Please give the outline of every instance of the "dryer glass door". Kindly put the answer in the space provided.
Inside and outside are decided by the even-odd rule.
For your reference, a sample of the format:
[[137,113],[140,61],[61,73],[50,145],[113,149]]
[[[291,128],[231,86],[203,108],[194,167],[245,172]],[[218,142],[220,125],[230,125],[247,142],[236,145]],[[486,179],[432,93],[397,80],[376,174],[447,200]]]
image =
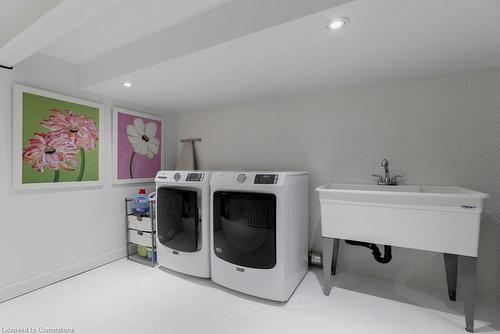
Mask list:
[[174,250],[185,252],[194,252],[198,250],[198,232],[199,216],[197,204],[197,192],[195,191],[167,188],[158,188],[157,195],[157,232],[160,243]]
[[272,269],[276,264],[276,196],[272,194],[256,193],[224,192],[216,191],[213,196],[213,229],[214,249],[216,256],[228,262],[245,267],[263,269]]

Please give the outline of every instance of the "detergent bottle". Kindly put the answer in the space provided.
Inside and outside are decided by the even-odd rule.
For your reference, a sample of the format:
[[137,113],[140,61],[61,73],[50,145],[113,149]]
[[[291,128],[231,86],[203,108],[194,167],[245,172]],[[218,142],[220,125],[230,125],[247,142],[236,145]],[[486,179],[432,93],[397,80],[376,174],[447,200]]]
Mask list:
[[150,206],[148,197],[146,194],[146,190],[142,188],[140,188],[138,193],[134,198],[133,204],[133,208],[134,214],[146,214],[149,212]]

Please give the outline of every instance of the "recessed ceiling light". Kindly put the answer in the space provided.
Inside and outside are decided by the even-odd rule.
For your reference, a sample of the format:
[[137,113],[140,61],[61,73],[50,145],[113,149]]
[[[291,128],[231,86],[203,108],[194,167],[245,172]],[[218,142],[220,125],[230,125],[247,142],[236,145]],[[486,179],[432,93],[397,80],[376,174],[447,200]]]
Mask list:
[[132,87],[132,83],[128,81],[127,81],[123,83],[123,86],[128,88]]
[[339,17],[333,19],[328,22],[327,28],[331,30],[337,30],[345,26],[349,21],[350,20],[346,17]]

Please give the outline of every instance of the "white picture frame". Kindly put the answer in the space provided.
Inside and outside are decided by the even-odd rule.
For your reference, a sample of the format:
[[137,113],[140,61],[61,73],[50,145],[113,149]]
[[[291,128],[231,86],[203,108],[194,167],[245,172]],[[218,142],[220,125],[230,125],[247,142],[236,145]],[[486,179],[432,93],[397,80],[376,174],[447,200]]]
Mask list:
[[112,139],[112,184],[128,184],[149,183],[153,183],[155,180],[156,173],[150,177],[133,178],[123,178],[121,171],[123,167],[118,165],[122,162],[119,159],[119,155],[124,154],[130,154],[130,152],[119,152],[119,142],[120,132],[125,130],[119,126],[119,114],[124,114],[128,116],[155,121],[160,123],[160,129],[155,130],[161,134],[160,147],[158,152],[160,161],[160,170],[163,170],[165,165],[165,144],[166,140],[165,135],[165,118],[161,116],[143,112],[141,112],[117,106],[113,106],[112,109],[113,124]]
[[[99,187],[103,185],[103,178],[105,171],[104,167],[105,157],[105,133],[106,117],[103,104],[69,96],[54,92],[27,86],[15,83],[13,86],[13,138],[12,163],[13,167],[12,176],[13,176],[12,183],[14,190],[62,189],[69,188],[92,187]],[[87,181],[42,182],[38,183],[23,183],[23,168],[25,164],[23,162],[23,131],[23,99],[24,93],[32,94],[47,98],[81,105],[98,109],[98,122],[97,126],[98,134],[98,155],[97,180]]]

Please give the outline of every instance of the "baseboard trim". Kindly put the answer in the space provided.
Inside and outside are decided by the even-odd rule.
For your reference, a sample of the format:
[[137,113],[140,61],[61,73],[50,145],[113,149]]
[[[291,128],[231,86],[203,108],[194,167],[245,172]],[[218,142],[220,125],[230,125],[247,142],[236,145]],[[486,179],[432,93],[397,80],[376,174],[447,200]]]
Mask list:
[[0,288],[0,303],[25,294],[63,280],[90,270],[95,268],[122,258],[126,256],[126,248],[121,248],[68,266],[67,266],[44,274]]

